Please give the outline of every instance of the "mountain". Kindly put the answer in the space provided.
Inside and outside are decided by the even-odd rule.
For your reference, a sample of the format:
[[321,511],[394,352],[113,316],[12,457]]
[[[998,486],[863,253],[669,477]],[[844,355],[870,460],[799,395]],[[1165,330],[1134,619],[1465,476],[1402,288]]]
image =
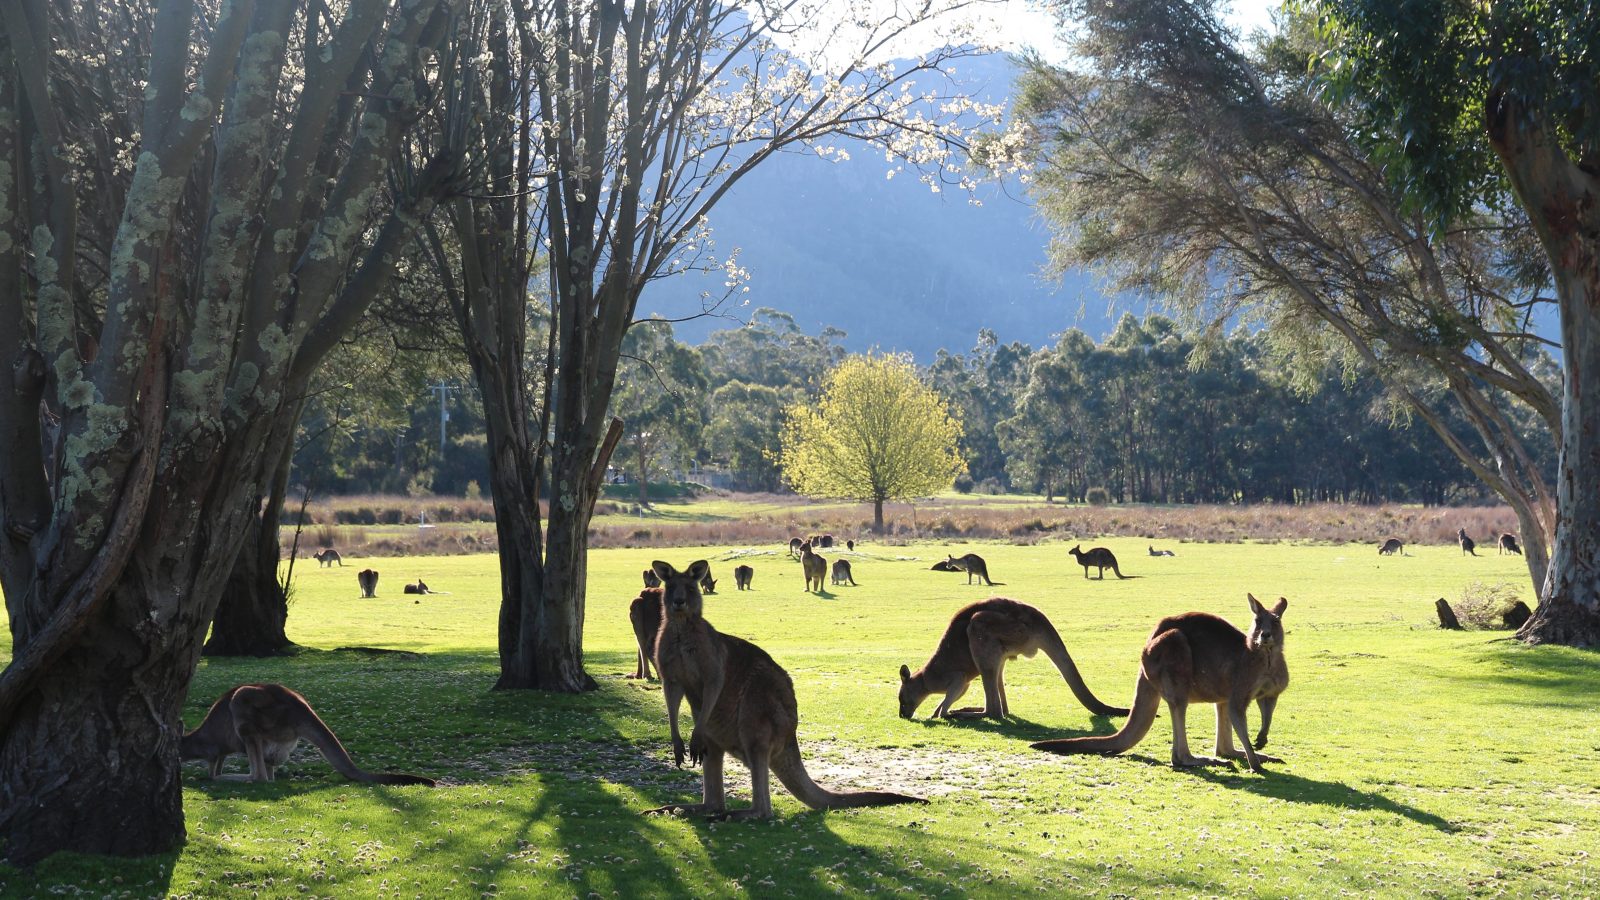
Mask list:
[[[873,147],[845,144],[852,158],[836,163],[803,152],[772,158],[738,183],[710,214],[718,255],[740,247],[739,263],[750,272],[749,292],[731,314],[744,318],[763,305],[789,312],[810,333],[830,325],[846,330],[848,348],[908,351],[927,363],[940,347],[961,352],[973,346],[979,328],[992,328],[1002,341],[1020,340],[1041,347],[1066,328],[1078,327],[1099,338],[1130,305],[1121,298],[1113,310],[1090,273],[1072,273],[1058,283],[1043,273],[1049,232],[1017,186],[983,185],[977,206],[958,188],[932,193],[913,171],[885,177],[891,167]],[[701,292],[721,293],[722,278],[690,273],[654,282],[640,300],[640,313],[677,317],[699,310]],[[1010,60],[997,56],[964,61],[957,74],[963,87],[985,99],[1007,97],[1016,71]],[[710,317],[678,325],[679,338],[697,343],[710,332],[738,324],[726,318]],[[1144,302],[1135,300],[1134,313],[1144,312]]]

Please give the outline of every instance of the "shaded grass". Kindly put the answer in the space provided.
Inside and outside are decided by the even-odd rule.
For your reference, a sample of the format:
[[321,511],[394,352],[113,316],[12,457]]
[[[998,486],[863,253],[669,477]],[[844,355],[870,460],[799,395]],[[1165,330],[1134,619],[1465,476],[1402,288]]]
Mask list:
[[[1371,547],[1186,543],[1172,560],[1143,557],[1143,541],[1107,539],[1135,580],[1088,581],[1059,545],[869,545],[850,558],[861,588],[831,588],[830,599],[802,593],[800,567],[772,547],[595,551],[585,649],[600,690],[580,697],[492,691],[498,580],[492,556],[382,560],[379,599],[359,601],[353,570],[298,568],[289,635],[312,650],[288,659],[203,661],[187,704],[191,725],[223,688],[247,680],[281,680],[306,693],[363,767],[420,772],[446,782],[439,790],[364,786],[339,779],[320,759],[302,752],[274,785],[209,785],[191,768],[185,795],[191,841],[179,855],[133,861],[55,858],[26,874],[0,868],[0,894],[271,896],[724,896],[1114,894],[1141,896],[1323,896],[1343,892],[1397,896],[1594,895],[1593,834],[1599,833],[1600,675],[1593,653],[1516,645],[1491,632],[1443,633],[1432,626],[1432,601],[1473,581],[1527,583],[1519,558],[1461,559],[1453,547],[1417,548],[1409,558],[1376,557]],[[1005,593],[1040,607],[1054,621],[1089,684],[1106,702],[1127,702],[1139,648],[1156,618],[1191,608],[1246,621],[1244,592],[1289,597],[1287,650],[1292,682],[1280,705],[1270,750],[1288,760],[1261,777],[1239,770],[1172,771],[1165,714],[1142,745],[1121,758],[1060,757],[1029,751],[1026,741],[1110,731],[1121,721],[1089,717],[1043,658],[1016,660],[1006,671],[1014,719],[1004,723],[905,722],[895,717],[896,668],[925,660],[952,611],[992,591],[926,568],[936,558],[977,549]],[[932,805],[816,814],[776,790],[776,822],[723,824],[639,816],[639,809],[696,797],[699,773],[672,768],[659,687],[625,681],[634,653],[625,611],[651,558],[683,563],[704,556],[720,579],[740,560],[756,567],[755,590],[710,596],[706,614],[721,630],[754,639],[791,672],[800,701],[802,746],[817,778],[831,785],[894,787],[934,798]],[[1209,709],[1190,711],[1193,749],[1208,749],[1213,731]],[[328,651],[353,644],[416,651],[418,658]],[[403,597],[398,585],[420,577],[450,596]]]

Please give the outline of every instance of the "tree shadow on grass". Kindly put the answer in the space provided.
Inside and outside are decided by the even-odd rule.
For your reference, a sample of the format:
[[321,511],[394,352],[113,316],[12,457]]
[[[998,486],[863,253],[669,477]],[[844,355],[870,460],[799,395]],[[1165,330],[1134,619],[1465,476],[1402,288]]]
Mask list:
[[1509,639],[1496,641],[1477,650],[1473,657],[1473,666],[1467,670],[1442,671],[1442,677],[1491,689],[1518,688],[1519,692],[1513,702],[1558,708],[1591,709],[1600,690],[1600,653],[1564,647],[1528,647]]

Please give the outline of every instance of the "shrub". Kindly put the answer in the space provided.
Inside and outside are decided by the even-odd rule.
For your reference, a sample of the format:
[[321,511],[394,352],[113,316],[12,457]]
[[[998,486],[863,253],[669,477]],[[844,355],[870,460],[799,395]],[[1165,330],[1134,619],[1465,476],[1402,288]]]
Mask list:
[[1085,497],[1086,502],[1092,506],[1103,506],[1108,505],[1111,501],[1111,497],[1109,492],[1106,488],[1099,486],[1089,487],[1086,492]]
[[976,485],[976,491],[981,494],[994,496],[1005,493],[1005,485],[998,479],[994,477],[990,477],[983,480]]
[[469,500],[476,501],[481,499],[482,495],[482,491],[478,481],[474,480],[469,480],[466,485],[465,490],[465,497]]
[[1458,618],[1467,628],[1491,630],[1504,630],[1502,616],[1520,599],[1514,585],[1507,583],[1499,583],[1491,585],[1473,581],[1464,588],[1460,599],[1452,606]]
[[964,472],[955,478],[954,483],[954,489],[958,492],[964,494],[971,493],[974,489],[975,483],[970,474]]

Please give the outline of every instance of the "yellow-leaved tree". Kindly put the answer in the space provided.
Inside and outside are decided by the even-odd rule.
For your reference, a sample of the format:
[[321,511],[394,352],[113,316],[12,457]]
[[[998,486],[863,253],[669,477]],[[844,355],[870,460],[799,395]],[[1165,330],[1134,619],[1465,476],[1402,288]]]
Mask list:
[[884,500],[924,496],[948,488],[967,467],[956,449],[963,430],[939,393],[921,382],[911,361],[903,356],[850,356],[827,375],[819,401],[794,405],[787,410],[781,436],[780,465],[784,480],[800,494],[874,502],[874,530],[882,532]]

